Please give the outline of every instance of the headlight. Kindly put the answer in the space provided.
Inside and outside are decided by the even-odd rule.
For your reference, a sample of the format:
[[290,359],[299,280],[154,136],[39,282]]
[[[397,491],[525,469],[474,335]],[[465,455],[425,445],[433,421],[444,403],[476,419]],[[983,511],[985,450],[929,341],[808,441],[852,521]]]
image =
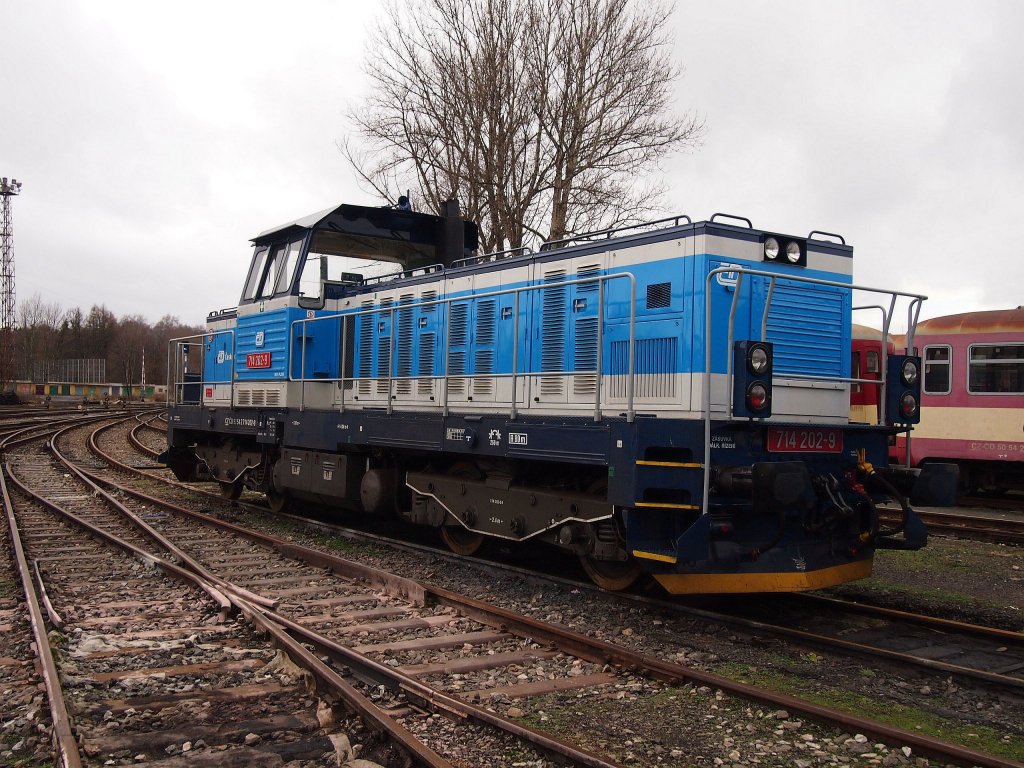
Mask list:
[[748,365],[751,372],[756,375],[761,375],[767,369],[769,361],[767,352],[763,346],[753,346],[750,351],[748,361]]
[[909,418],[914,416],[918,408],[918,403],[916,397],[910,393],[906,393],[902,395],[900,402],[900,409],[903,416]]
[[915,360],[911,359],[907,359],[903,362],[901,374],[903,381],[906,385],[913,385],[917,382],[919,374],[918,366]]
[[798,263],[801,257],[801,252],[799,244],[795,242],[788,242],[786,249],[786,254],[787,258],[790,263]]
[[770,237],[765,240],[764,247],[764,255],[767,260],[774,260],[778,257],[780,250],[779,243],[775,237]]

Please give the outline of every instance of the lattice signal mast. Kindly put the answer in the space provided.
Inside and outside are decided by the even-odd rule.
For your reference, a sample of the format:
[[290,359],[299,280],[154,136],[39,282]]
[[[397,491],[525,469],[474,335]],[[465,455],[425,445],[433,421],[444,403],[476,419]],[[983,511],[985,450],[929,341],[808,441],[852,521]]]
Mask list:
[[22,185],[18,180],[4,177],[0,181],[0,203],[2,207],[0,218],[0,256],[3,260],[0,264],[0,395],[15,378],[14,363],[14,335],[16,302],[12,219],[10,199],[19,193]]

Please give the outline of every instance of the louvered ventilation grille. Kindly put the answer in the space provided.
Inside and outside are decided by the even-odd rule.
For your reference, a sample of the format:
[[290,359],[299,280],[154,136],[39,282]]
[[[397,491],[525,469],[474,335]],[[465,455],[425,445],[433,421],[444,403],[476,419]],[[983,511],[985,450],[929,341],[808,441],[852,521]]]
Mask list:
[[402,295],[399,301],[397,337],[395,344],[397,352],[397,370],[396,393],[406,395],[411,394],[412,390],[414,336],[414,320],[412,307],[413,295]]
[[774,343],[774,371],[777,376],[789,373],[828,376],[843,376],[844,357],[849,354],[842,343],[843,329],[848,322],[844,310],[844,294],[836,290],[788,284],[780,284],[775,288],[767,325],[767,338]]
[[494,373],[496,352],[495,347],[497,326],[496,321],[497,303],[495,299],[486,299],[477,301],[476,308],[476,331],[474,343],[474,368],[473,391],[474,395],[488,395],[494,392],[494,379],[485,375]]
[[[600,271],[600,265],[584,265],[578,269],[577,278],[582,280],[599,276]],[[576,286],[577,293],[594,293],[598,292],[600,283],[597,279],[591,282],[579,283]]]
[[[428,395],[433,394],[433,382],[436,354],[435,350],[436,342],[436,336],[434,330],[420,331],[418,356],[417,381],[417,392],[421,395]],[[421,308],[421,317],[425,319],[425,328],[433,328],[438,305],[432,304]],[[434,301],[437,295],[436,291],[424,291],[420,300],[425,303]]]
[[[464,303],[450,305],[450,346],[448,358],[448,373],[450,377],[461,377],[467,373],[467,358],[466,347],[468,343],[469,315],[469,305]],[[464,394],[466,390],[466,382],[464,378],[449,378],[449,393]]]
[[496,340],[496,301],[492,299],[478,301],[477,305],[476,340],[476,345],[493,345]]
[[417,376],[418,374],[417,393],[425,395],[433,394],[433,381],[431,377],[434,375],[435,351],[436,335],[432,332],[420,334],[420,343]]
[[574,351],[574,395],[592,394],[596,391],[598,347],[598,318],[584,318],[576,322],[576,333]]
[[648,284],[646,292],[646,309],[653,309],[668,308],[671,304],[671,283]]
[[247,406],[251,405],[250,391],[238,389],[237,392],[237,404],[240,406]]
[[[359,378],[357,393],[363,395],[369,395],[371,391],[371,384],[369,380],[372,375],[372,355],[375,325],[372,315],[368,314],[361,314],[356,321],[359,327],[358,350],[358,365],[357,369]],[[372,301],[364,301],[361,305],[362,310],[372,308]]]
[[[567,312],[567,288],[555,286],[542,289],[541,372],[560,372],[564,370]],[[542,376],[540,380],[541,395],[561,395],[565,390],[563,376]],[[557,283],[564,279],[566,273],[564,269],[545,272],[544,283]]]
[[[376,374],[377,378],[376,391],[378,395],[389,395],[391,383],[389,379],[391,374],[392,336],[393,329],[391,326],[392,316],[390,311],[383,311],[378,314],[378,325],[383,324],[386,333],[377,333],[377,361]],[[390,310],[395,301],[391,298],[381,299],[381,310]]]
[[[663,338],[636,340],[635,345],[635,371],[634,397],[676,397],[676,377],[673,372],[677,350],[677,339],[670,337]],[[627,397],[628,363],[628,341],[616,341],[611,344],[610,371],[614,374],[610,388],[611,395],[617,397]]]

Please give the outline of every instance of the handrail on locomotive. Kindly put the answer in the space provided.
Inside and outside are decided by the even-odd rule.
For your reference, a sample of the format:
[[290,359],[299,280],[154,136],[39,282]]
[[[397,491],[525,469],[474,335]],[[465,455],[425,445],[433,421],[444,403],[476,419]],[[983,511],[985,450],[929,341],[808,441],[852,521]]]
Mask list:
[[[881,309],[883,314],[882,349],[886,348],[892,319],[898,299],[902,297],[908,299],[906,346],[908,352],[913,350],[913,338],[922,303],[928,296],[806,277],[786,275],[784,280],[872,293],[888,295],[890,299],[888,312],[881,306],[853,307],[854,311],[865,309]],[[776,282],[779,276],[775,273],[733,265],[710,270],[706,278],[705,296],[710,297],[711,282],[719,275],[735,275],[733,298],[729,314],[727,350],[733,346],[736,313],[742,288],[744,275],[770,278],[760,326],[760,341],[766,341],[768,319]],[[711,303],[709,298],[705,303],[705,326],[708,342],[705,346],[705,369],[702,376],[703,412],[705,444],[704,449],[704,466],[711,466],[711,431],[712,417],[711,400],[712,336],[714,332]],[[887,355],[881,355],[880,379],[822,376],[787,373],[786,378],[795,380],[826,381],[848,384],[863,384],[879,386],[879,402],[885,402]],[[710,475],[705,473],[703,489],[703,510],[709,509]],[[728,392],[733,388],[732,356],[727,355],[727,377],[729,381]],[[727,400],[728,418],[733,420],[732,403]]]
[[[510,294],[514,296],[513,360],[511,373],[455,374],[456,378],[512,378],[512,395],[509,404],[511,418],[517,417],[518,378],[535,372],[519,369],[520,296],[525,293],[582,284],[597,283],[599,288],[598,305],[598,356],[593,370],[543,371],[545,376],[571,376],[589,372],[596,375],[594,421],[600,421],[605,415],[602,406],[602,349],[601,336],[605,316],[604,283],[624,278],[630,282],[629,338],[628,343],[625,416],[629,422],[635,418],[634,395],[635,389],[636,277],[630,272],[617,273],[479,293],[466,297],[447,297],[419,303],[415,307],[445,306],[450,324],[450,307],[455,303]],[[230,329],[174,338],[169,341],[168,390],[174,404],[203,406],[206,385],[229,384],[230,402],[234,403],[234,377],[225,380],[178,380],[176,375],[186,362],[188,345],[222,335],[230,336],[232,358],[235,350],[235,332]],[[858,306],[852,310],[879,309],[882,313],[882,345],[886,346],[898,298],[908,298],[906,348],[912,351],[914,332],[925,295],[870,287],[795,275],[786,275],[782,280],[890,296],[888,311],[883,305]],[[706,289],[718,275],[734,275],[732,303],[730,307],[726,350],[731,349],[734,339],[735,317],[746,275],[768,278],[769,284],[760,323],[760,340],[766,340],[768,319],[778,274],[735,265],[714,268],[706,277]],[[341,358],[345,357],[348,325],[353,318],[388,313],[394,330],[389,339],[392,360],[398,331],[394,322],[396,313],[409,308],[399,304],[292,321],[289,342],[289,360],[297,338],[305,338],[294,330],[313,323],[338,322],[342,323]],[[703,415],[705,426],[705,467],[709,464],[711,423],[714,409],[711,398],[712,354],[714,327],[711,317],[711,301],[705,301],[705,327],[708,338],[705,348],[705,366],[701,375]],[[449,384],[453,375],[447,371],[451,337],[445,334],[445,374],[438,376],[394,376],[390,367],[386,377],[388,384],[387,413],[393,413],[393,389],[396,381],[419,379],[443,381],[441,409],[444,416],[449,414]],[[345,385],[363,377],[326,378],[306,375],[306,349],[303,343],[300,358],[300,377],[295,377],[289,369],[288,381],[300,383],[300,411],[306,408],[305,387],[307,382],[339,384],[341,393],[339,411],[345,413]],[[887,358],[882,355],[880,379],[787,373],[785,377],[792,380],[821,381],[848,384],[865,384],[877,386],[884,402]],[[199,386],[199,400],[185,397],[185,385]],[[731,390],[733,377],[731,356],[726,355],[728,383]],[[726,418],[734,419],[731,403],[726,401]],[[705,483],[705,509],[707,503],[708,479]],[[364,283],[377,282],[381,278],[368,278]]]

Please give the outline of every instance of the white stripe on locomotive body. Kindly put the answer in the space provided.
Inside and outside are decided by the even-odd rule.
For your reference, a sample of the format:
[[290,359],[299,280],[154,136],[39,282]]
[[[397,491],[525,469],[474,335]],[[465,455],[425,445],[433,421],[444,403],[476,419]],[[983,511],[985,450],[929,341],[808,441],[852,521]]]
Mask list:
[[[293,339],[295,323],[309,316],[291,296],[239,306],[235,360],[235,406],[322,407],[376,407],[388,402],[396,410],[439,410],[444,406],[443,377],[448,371],[447,406],[454,412],[507,411],[512,399],[512,289],[533,288],[519,294],[519,333],[515,401],[519,410],[540,415],[593,412],[599,388],[602,412],[619,413],[626,407],[630,275],[636,282],[634,409],[675,419],[702,417],[701,373],[704,368],[704,297],[707,270],[731,265],[779,273],[768,322],[768,336],[777,346],[773,420],[843,423],[849,416],[849,386],[842,384],[786,379],[808,357],[820,375],[849,376],[850,292],[784,281],[787,275],[851,283],[852,257],[808,248],[806,268],[765,263],[757,232],[741,231],[737,237],[689,231],[670,237],[657,233],[609,242],[607,248],[589,244],[439,272],[434,275],[379,284],[374,291],[330,301],[313,315],[328,318],[373,309],[379,313],[347,321],[363,329],[348,341],[356,345],[353,378],[343,390],[333,381],[300,380]],[[713,323],[712,413],[723,416],[731,399],[731,382],[726,372],[726,327],[717,314]],[[737,339],[760,336],[760,309],[737,322]],[[245,355],[273,346],[272,365],[268,370],[249,370]],[[715,306],[726,306],[731,296],[728,280],[712,283]],[[654,310],[645,305],[645,293],[651,285],[669,294]],[[600,291],[596,282],[560,287],[557,283],[605,275]],[[604,296],[603,327],[598,331],[597,295]],[[468,335],[464,344],[452,336],[464,326]],[[595,376],[598,337],[602,376]],[[546,310],[558,321],[541,326]],[[373,348],[373,364],[359,355]],[[256,332],[262,332],[263,347],[256,344]],[[808,295],[821,306],[808,307]]]

